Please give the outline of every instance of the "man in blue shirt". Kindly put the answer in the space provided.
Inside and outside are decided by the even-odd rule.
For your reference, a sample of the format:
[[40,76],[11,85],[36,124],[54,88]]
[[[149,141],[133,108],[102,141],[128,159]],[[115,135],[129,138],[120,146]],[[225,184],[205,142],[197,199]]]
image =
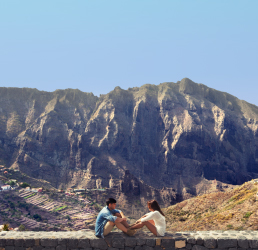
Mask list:
[[106,202],[107,206],[102,209],[98,215],[96,220],[95,231],[95,236],[104,238],[108,233],[110,233],[114,226],[115,226],[121,230],[128,235],[131,236],[135,234],[136,230],[133,230],[129,229],[129,224],[127,223],[126,218],[121,210],[114,209],[116,208],[116,200],[112,198],[109,198]]

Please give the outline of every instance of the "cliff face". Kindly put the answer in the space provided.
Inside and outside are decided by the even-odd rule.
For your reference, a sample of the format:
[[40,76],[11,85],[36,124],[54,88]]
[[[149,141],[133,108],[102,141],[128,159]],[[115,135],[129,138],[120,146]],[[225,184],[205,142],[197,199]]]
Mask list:
[[[115,181],[121,179],[127,169],[138,180],[154,188],[162,189],[163,187],[174,188],[179,195],[196,194],[196,185],[203,179],[216,179],[225,183],[240,184],[250,179],[258,178],[258,107],[257,107],[228,94],[211,89],[201,84],[197,84],[186,78],[177,83],[163,83],[157,86],[153,85],[145,85],[140,88],[134,88],[126,90],[117,87],[111,92],[98,98],[92,94],[70,89],[57,91],[50,93],[32,89],[0,88],[0,163],[12,168],[17,169],[33,177],[46,180],[56,187],[76,186],[81,187],[111,187]],[[130,183],[131,192],[137,192],[137,184]]]

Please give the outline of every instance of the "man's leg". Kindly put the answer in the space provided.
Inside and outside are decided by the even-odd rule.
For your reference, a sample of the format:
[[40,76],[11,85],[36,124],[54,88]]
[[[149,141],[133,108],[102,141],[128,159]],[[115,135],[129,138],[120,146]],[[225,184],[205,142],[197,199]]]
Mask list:
[[103,231],[104,236],[105,236],[111,232],[115,225],[116,224],[110,221],[108,221],[104,227],[104,233]]
[[122,223],[118,222],[116,222],[108,221],[105,226],[104,229],[104,233],[103,231],[104,236],[105,236],[111,232],[115,225],[118,229],[119,229],[126,233],[127,233],[127,229],[128,230]]
[[126,233],[127,233],[127,232],[129,228],[128,228],[123,224],[121,223],[123,222],[115,222],[115,226],[119,229]]
[[[120,223],[122,224],[127,228],[131,227],[130,226],[127,222],[128,221],[124,221]],[[122,218],[122,217],[120,213],[118,213],[114,214],[114,215],[120,218]]]

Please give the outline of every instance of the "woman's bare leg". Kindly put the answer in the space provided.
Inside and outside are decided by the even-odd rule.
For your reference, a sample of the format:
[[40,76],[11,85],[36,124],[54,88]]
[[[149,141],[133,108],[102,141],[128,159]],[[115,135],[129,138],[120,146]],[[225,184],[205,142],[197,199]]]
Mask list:
[[155,226],[155,224],[154,220],[149,220],[150,223]]
[[156,228],[153,224],[148,221],[144,221],[146,222],[141,222],[134,225],[129,228],[132,229],[138,229],[144,227],[142,226],[146,226],[153,234],[157,236],[157,232]]

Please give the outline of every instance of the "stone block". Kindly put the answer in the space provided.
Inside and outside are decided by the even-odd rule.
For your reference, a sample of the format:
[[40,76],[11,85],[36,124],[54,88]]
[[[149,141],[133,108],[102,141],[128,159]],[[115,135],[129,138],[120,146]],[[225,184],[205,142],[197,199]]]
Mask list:
[[134,248],[132,247],[127,247],[126,245],[125,250],[134,250]]
[[237,250],[237,248],[229,248],[229,250]]
[[88,239],[80,239],[78,243],[78,247],[80,248],[87,249],[85,248],[90,248],[90,243]]
[[125,240],[122,238],[113,238],[112,243],[112,247],[117,248],[124,248],[125,244]]
[[55,250],[55,247],[46,247],[43,249],[50,250]]
[[72,249],[77,249],[78,248],[79,240],[80,239],[71,238],[69,240],[68,238],[67,247],[67,248]]
[[92,248],[105,249],[109,248],[108,247],[108,246],[104,239],[100,238],[101,239],[92,239],[90,240],[90,244]]
[[143,248],[141,249],[146,250],[153,250],[153,247],[145,245],[141,247]]
[[133,249],[138,250],[142,250],[144,248],[141,246],[137,246]]
[[26,250],[26,248],[21,246],[15,246],[15,250]]
[[249,247],[252,248],[258,248],[258,238],[256,237],[255,237],[250,240],[249,241]]
[[199,245],[194,245],[192,248],[192,250],[209,250],[209,249],[203,246]]
[[6,245],[5,250],[15,250],[15,247],[13,246],[7,246]]
[[40,240],[39,239],[35,239],[35,246],[39,246],[40,244]]
[[169,248],[174,248],[175,246],[175,240],[173,239],[162,239],[161,243],[161,247],[164,248],[168,249]]
[[239,248],[244,248],[245,249],[249,248],[249,242],[247,238],[243,236],[239,236],[237,239],[238,243],[238,248],[241,247]]
[[157,250],[164,250],[160,247],[162,246],[157,246],[157,245],[152,249]]
[[120,250],[118,248],[108,247],[108,250]]
[[161,244],[161,239],[156,239],[156,246],[160,246]]
[[156,244],[156,240],[154,239],[147,239],[146,241],[146,245],[152,247],[154,247]]
[[24,245],[26,248],[31,247],[33,247],[35,243],[35,240],[33,239],[24,239]]
[[186,249],[190,249],[188,250],[192,249],[192,244],[187,243],[186,245]]
[[84,250],[92,250],[92,248],[83,248],[85,249],[81,249]]
[[5,241],[6,246],[14,246],[14,240],[12,239],[6,239],[6,243]]
[[24,240],[22,239],[16,239],[14,242],[14,246],[18,247],[19,246],[24,246],[25,244],[24,245]]
[[175,246],[176,250],[178,248],[182,249],[180,248],[185,248],[186,246],[186,241],[184,240],[176,240],[175,242]]
[[237,239],[223,238],[219,238],[217,239],[218,247],[219,248],[232,248],[237,247]]
[[32,250],[42,250],[44,248],[41,246],[34,246],[33,245]]
[[58,245],[67,245],[67,239],[63,239],[62,238],[58,239]]
[[196,239],[192,237],[188,237],[187,239],[187,243],[194,244],[196,244]]
[[198,237],[196,240],[196,244],[201,246],[205,243],[204,242],[203,238]]
[[6,240],[4,239],[0,239],[0,247],[2,247],[6,246]]
[[217,247],[217,240],[215,238],[209,237],[204,237],[203,241],[204,239],[204,245],[207,249],[208,248],[212,249]]
[[135,247],[137,244],[137,239],[135,238],[126,238],[125,241],[125,246],[128,247]]
[[40,245],[46,247],[53,247],[57,246],[58,241],[56,240],[58,239],[44,238],[40,240]]
[[138,238],[137,241],[137,246],[140,246],[145,245],[146,241],[146,239],[144,239]]
[[67,246],[65,245],[58,245],[56,248],[56,250],[67,250]]

